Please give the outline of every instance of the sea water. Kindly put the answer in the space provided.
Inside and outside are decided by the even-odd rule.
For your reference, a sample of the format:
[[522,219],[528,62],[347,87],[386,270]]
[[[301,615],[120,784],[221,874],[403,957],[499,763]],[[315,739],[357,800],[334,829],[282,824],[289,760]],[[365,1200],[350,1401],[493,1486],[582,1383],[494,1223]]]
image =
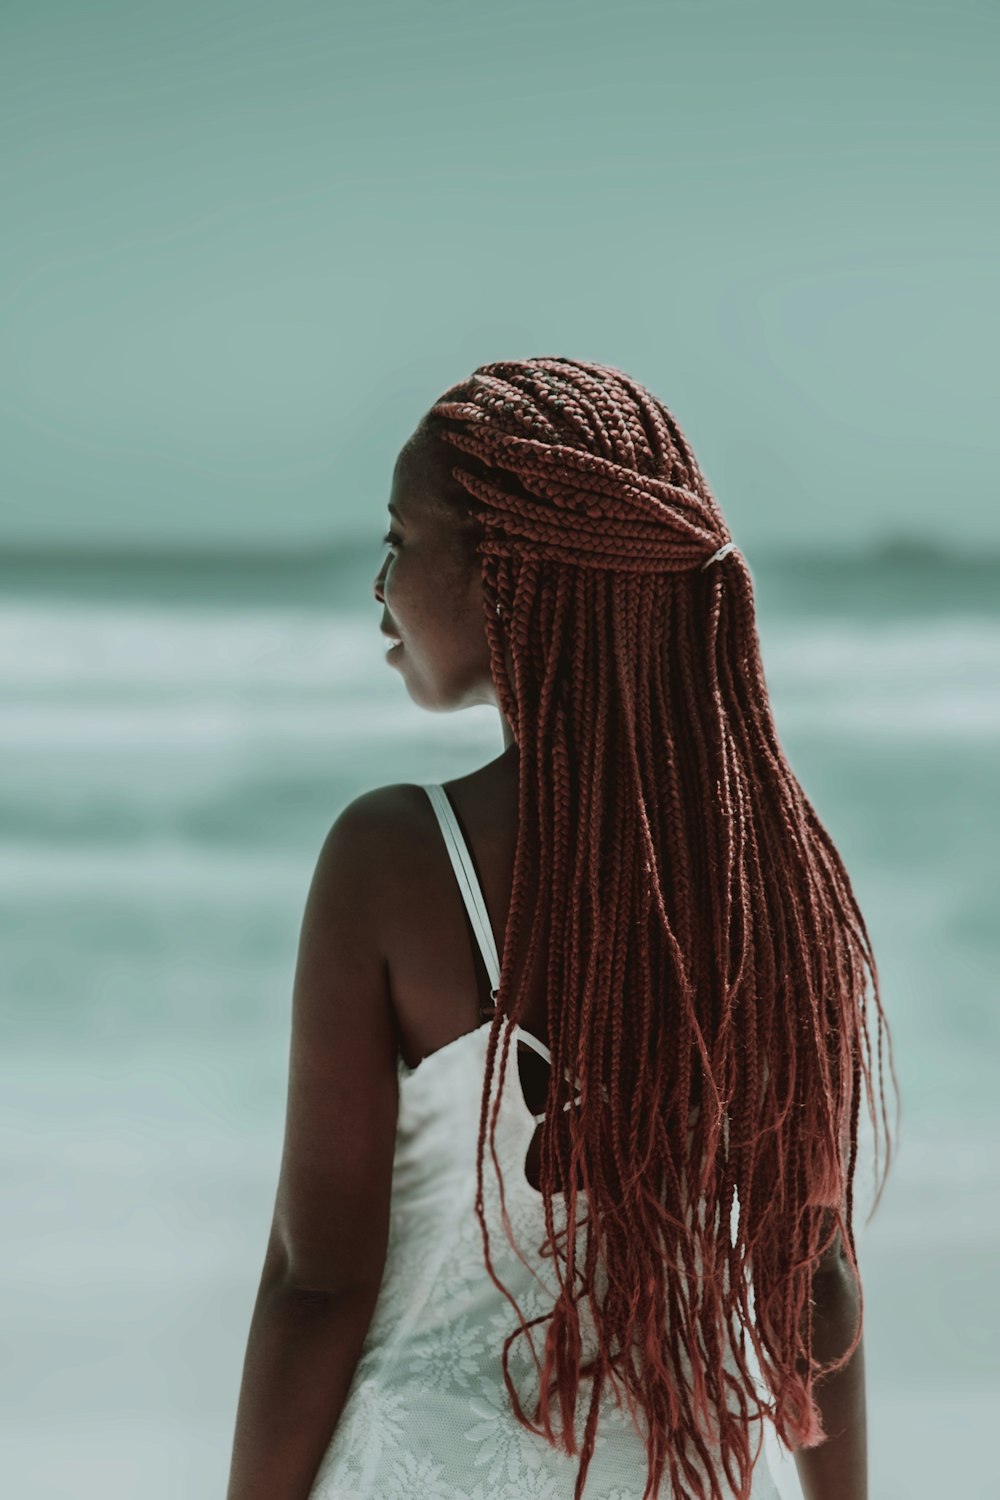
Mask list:
[[[495,709],[432,716],[410,702],[401,673],[385,664],[371,580],[380,559],[347,551],[318,559],[65,558],[0,570],[2,988],[4,1015],[0,1116],[5,1222],[1,1291],[4,1492],[17,1498],[99,1494],[103,1500],[216,1500],[224,1491],[242,1358],[273,1205],[284,1116],[292,974],[302,910],[316,856],[332,820],[351,797],[385,782],[445,781],[496,757],[503,747]],[[903,1098],[902,1133],[886,1193],[869,1227],[870,1177],[858,1176],[858,1230],[864,1282],[872,1492],[882,1499],[990,1494],[989,1421],[1000,1397],[997,1357],[1000,1139],[996,770],[1000,737],[1000,568],[903,547],[849,557],[812,554],[752,559],[763,660],[780,739],[793,768],[844,858],[874,946]],[[784,1494],[797,1495],[793,1470],[776,1455]]]

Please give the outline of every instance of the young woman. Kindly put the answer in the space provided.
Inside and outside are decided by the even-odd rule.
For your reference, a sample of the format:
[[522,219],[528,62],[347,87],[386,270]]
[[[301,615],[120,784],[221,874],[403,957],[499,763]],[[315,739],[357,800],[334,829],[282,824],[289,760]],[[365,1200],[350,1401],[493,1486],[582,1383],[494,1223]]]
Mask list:
[[622,371],[565,357],[488,363],[434,403],[394,467],[386,557],[373,586],[392,664],[415,702],[435,713],[492,702],[500,711],[504,753],[447,786],[398,784],[362,794],[337,817],[320,854],[303,922],[294,996],[286,1136],[272,1230],[251,1327],[236,1424],[228,1500],[681,1500],[764,1500],[777,1494],[761,1454],[765,1420],[794,1453],[806,1500],[866,1500],[862,1294],[851,1221],[862,1079],[876,1132],[866,978],[873,980],[881,1074],[884,1019],[867,932],[843,864],[781,750],[768,701],[755,624],[751,575],[676,421],[660,401]]

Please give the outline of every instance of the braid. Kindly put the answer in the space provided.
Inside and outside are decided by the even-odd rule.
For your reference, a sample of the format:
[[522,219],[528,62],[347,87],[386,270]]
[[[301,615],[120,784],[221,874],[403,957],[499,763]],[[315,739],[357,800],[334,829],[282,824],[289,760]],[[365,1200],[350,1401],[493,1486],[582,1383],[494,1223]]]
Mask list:
[[[872,948],[845,867],[779,745],[759,653],[751,575],[739,551],[703,572],[700,566],[728,537],[724,518],[674,417],[658,399],[619,370],[566,357],[487,363],[438,399],[423,421],[428,434],[456,450],[454,501],[477,516],[487,638],[500,708],[519,747],[518,839],[496,1014],[488,1038],[475,1202],[489,1275],[514,1306],[520,1326],[503,1343],[503,1377],[519,1422],[573,1455],[580,1382],[591,1381],[574,1496],[580,1500],[594,1448],[602,1393],[609,1382],[645,1432],[650,1498],[667,1471],[675,1493],[697,1500],[722,1500],[712,1444],[736,1497],[751,1492],[751,1421],[766,1415],[787,1448],[816,1446],[825,1437],[812,1393],[816,1378],[845,1364],[861,1340],[861,1318],[849,1350],[828,1366],[812,1362],[812,1272],[837,1231],[857,1277],[852,1217],[862,1077],[878,1145],[866,988],[869,974],[878,1023],[879,1096],[889,1164],[882,1044],[887,1033]],[[553,1309],[529,1324],[494,1271],[484,1210],[483,1175],[486,1143],[499,1174],[494,1135],[511,1038],[527,986],[543,962],[552,1068],[539,1148],[546,1240],[561,1287]],[[538,1322],[548,1322],[534,1416],[526,1415],[507,1365],[511,1343]],[[598,1355],[583,1363],[579,1304],[590,1305]],[[556,1095],[567,1072],[581,1080],[581,1099],[563,1116]],[[748,1361],[749,1339],[773,1400],[758,1396]],[[500,1090],[488,1109],[501,1032]],[[566,1229],[554,1219],[557,1194],[565,1196]]]

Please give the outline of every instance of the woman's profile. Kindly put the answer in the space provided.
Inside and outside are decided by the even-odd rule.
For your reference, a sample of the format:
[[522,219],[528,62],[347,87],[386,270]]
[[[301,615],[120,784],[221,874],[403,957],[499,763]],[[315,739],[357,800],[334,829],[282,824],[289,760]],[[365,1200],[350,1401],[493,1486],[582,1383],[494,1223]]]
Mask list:
[[793,1453],[806,1500],[866,1500],[863,1298],[852,1220],[862,1091],[878,1142],[875,1066],[889,1166],[882,1041],[889,1041],[868,934],[843,862],[783,753],[770,709],[756,630],[752,576],[677,422],[662,401],[618,369],[565,357],[486,363],[434,402],[396,459],[386,556],[372,587],[390,664],[416,704],[438,714],[493,703],[500,713],[504,752],[477,771],[444,784],[392,784],[361,794],[341,812],[322,844],[303,919],[295,979],[285,1138],[274,1215],[243,1368],[228,1500],[765,1500],[778,1495],[761,1450],[766,1422]]

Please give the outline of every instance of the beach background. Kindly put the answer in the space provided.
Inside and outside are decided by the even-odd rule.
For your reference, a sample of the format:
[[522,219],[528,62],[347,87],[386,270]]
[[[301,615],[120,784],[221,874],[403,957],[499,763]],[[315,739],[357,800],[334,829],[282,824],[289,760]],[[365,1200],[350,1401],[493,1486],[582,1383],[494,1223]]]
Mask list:
[[[887,1187],[870,1226],[871,1176],[859,1175],[857,1231],[864,1285],[872,1500],[986,1500],[997,1493],[991,1423],[1000,1396],[1000,1138],[996,771],[1000,741],[1000,521],[995,503],[996,272],[982,252],[997,206],[981,189],[998,124],[986,82],[997,60],[998,16],[935,6],[903,13],[889,5],[843,6],[834,22],[787,6],[535,7],[371,6],[347,15],[304,4],[247,8],[212,2],[164,9],[5,7],[0,132],[14,230],[0,247],[0,924],[0,1146],[5,1228],[0,1249],[0,1448],[7,1496],[216,1500],[224,1491],[244,1347],[273,1205],[284,1115],[292,975],[303,905],[319,847],[342,805],[370,786],[456,777],[501,752],[497,712],[422,713],[384,659],[373,590],[394,454],[436,394],[484,360],[558,351],[617,365],[647,383],[679,418],[753,573],[764,667],[783,748],[844,858],[872,936],[904,1113]],[[791,1460],[768,1452],[784,1500],[800,1496]]]

